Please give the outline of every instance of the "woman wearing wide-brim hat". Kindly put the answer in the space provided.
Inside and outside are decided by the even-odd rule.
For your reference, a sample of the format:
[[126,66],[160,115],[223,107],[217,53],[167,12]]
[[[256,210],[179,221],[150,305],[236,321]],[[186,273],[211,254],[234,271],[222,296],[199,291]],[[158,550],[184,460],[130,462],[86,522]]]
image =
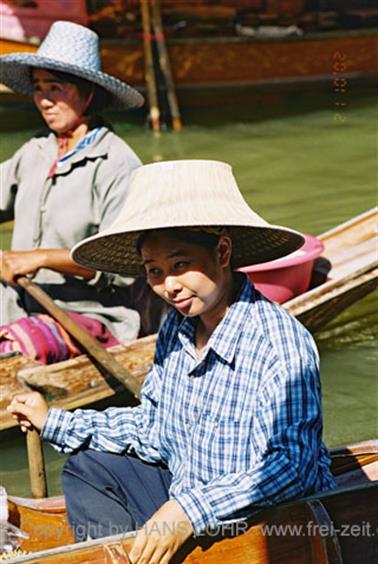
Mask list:
[[[128,196],[115,222],[102,232],[75,245],[71,256],[85,268],[133,274],[144,271],[152,290],[172,306],[157,338],[155,358],[141,390],[141,404],[135,407],[113,408],[103,411],[50,409],[38,393],[16,396],[9,408],[25,428],[32,425],[41,431],[41,438],[70,456],[63,467],[62,481],[68,517],[77,541],[138,529],[129,558],[135,564],[154,562],[167,564],[190,536],[239,534],[247,529],[246,518],[265,507],[335,488],[327,452],[323,444],[318,357],[315,343],[305,328],[289,313],[256,291],[245,273],[235,272],[235,268],[278,258],[295,251],[305,242],[301,234],[286,228],[269,224],[248,206],[238,188],[230,166],[223,162],[197,160],[151,163],[133,171]],[[191,547],[186,545],[174,560],[181,563]]]
[[36,53],[16,53],[0,57],[0,81],[16,92],[32,96],[38,110],[48,126],[48,131],[34,137],[20,148],[11,159],[1,164],[1,186],[0,221],[15,220],[11,250],[2,252],[1,315],[0,351],[7,352],[15,349],[46,362],[61,360],[78,352],[75,344],[51,319],[38,317],[39,307],[17,287],[16,278],[20,275],[29,275],[64,308],[106,345],[136,338],[139,330],[139,315],[125,307],[125,280],[115,280],[106,275],[96,276],[95,271],[78,267],[69,257],[69,249],[82,238],[94,234],[111,223],[127,191],[129,174],[142,163],[134,152],[104,121],[98,114],[108,108],[126,109],[137,108],[143,104],[143,97],[129,85],[101,71],[98,38],[97,34],[85,27],[69,22],[55,22]]

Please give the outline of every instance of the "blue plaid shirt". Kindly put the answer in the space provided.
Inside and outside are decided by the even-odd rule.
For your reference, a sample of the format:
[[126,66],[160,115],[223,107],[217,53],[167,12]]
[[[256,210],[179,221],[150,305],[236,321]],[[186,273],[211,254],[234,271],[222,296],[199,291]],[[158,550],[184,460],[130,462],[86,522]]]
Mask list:
[[164,461],[173,475],[169,496],[177,500],[190,520],[196,533],[229,521],[246,517],[258,509],[315,492],[334,488],[334,481],[329,469],[329,458],[321,439],[322,422],[317,350],[311,336],[302,325],[282,309],[261,296],[245,278],[237,299],[213,333],[200,359],[196,356],[194,344],[196,318],[184,318],[175,311],[170,312],[159,334],[154,364],[143,385],[141,405],[133,408],[110,408],[102,412],[91,410],[77,410],[73,413],[51,408],[41,436],[64,452],[72,452],[83,447],[116,453],[134,452],[148,462]]

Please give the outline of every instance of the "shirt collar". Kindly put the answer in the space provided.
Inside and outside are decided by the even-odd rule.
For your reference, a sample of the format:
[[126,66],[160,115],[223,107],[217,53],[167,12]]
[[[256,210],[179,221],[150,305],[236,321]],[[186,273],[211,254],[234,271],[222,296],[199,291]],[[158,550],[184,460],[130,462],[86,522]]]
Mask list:
[[[248,320],[250,315],[250,305],[254,302],[255,296],[254,288],[247,275],[239,274],[242,278],[242,283],[235,301],[230,307],[226,315],[216,327],[207,344],[207,353],[211,349],[220,357],[228,363],[231,363],[234,357],[238,341],[243,331],[243,327]],[[194,349],[195,329],[198,321],[198,317],[190,318],[185,316],[179,325],[178,334],[179,338],[185,350],[193,355]],[[201,359],[203,361],[204,355]]]
[[[108,128],[101,126],[93,142],[74,154],[66,161],[63,162],[61,167],[56,172],[57,175],[68,171],[73,163],[78,162],[87,158],[92,158],[94,159],[106,155],[108,151],[108,142],[104,143],[104,138],[108,132]],[[50,161],[52,156],[56,158],[56,135],[51,131],[48,136],[43,136],[36,138],[38,146],[42,151],[42,155]]]
[[58,161],[58,165],[71,158],[77,153],[84,150],[87,147],[95,142],[95,140],[101,129],[100,127],[96,127],[88,132],[82,139],[80,139],[76,146],[68,152],[60,157]]

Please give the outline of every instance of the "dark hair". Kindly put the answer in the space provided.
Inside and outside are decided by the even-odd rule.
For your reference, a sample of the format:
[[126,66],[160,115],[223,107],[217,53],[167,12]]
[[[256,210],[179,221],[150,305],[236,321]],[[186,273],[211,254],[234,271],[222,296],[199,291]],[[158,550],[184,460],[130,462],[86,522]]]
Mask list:
[[[193,231],[189,229],[181,228],[165,228],[159,230],[170,236],[171,236],[180,241],[185,243],[198,245],[206,248],[210,251],[214,251],[219,241],[220,235],[203,231]],[[141,255],[142,246],[149,235],[150,235],[156,230],[147,230],[141,234],[137,241],[136,246],[138,254]]]
[[[85,115],[93,116],[102,111],[111,104],[113,96],[102,87],[82,78],[73,75],[69,73],[47,69],[46,70],[61,82],[66,82],[75,85],[83,98],[87,99],[93,89],[95,91],[91,102],[86,110]],[[30,69],[31,79],[33,78],[32,73],[33,69]]]

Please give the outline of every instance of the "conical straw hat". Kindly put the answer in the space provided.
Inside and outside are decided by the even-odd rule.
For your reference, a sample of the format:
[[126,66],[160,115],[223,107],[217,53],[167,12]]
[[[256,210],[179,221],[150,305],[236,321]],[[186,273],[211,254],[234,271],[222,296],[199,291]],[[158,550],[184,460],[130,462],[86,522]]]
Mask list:
[[270,225],[250,208],[244,199],[238,187],[230,165],[222,162],[205,160],[182,160],[149,164],[135,169],[131,176],[128,192],[123,206],[117,218],[111,226],[98,234],[82,241],[73,248],[71,255],[76,262],[91,269],[129,275],[138,275],[144,273],[144,268],[136,247],[137,240],[143,231],[153,229],[227,226],[233,243],[233,264],[236,268],[277,259],[294,251],[303,245],[304,239],[300,233],[280,226]]
[[55,21],[36,53],[16,53],[0,56],[0,81],[16,92],[30,96],[34,95],[30,68],[42,68],[48,70],[65,72],[87,80],[102,87],[112,95],[111,106],[123,109],[129,109],[141,106],[144,101],[143,96],[133,88],[117,78],[102,72],[99,45],[99,37],[94,31],[75,23],[67,21]]

